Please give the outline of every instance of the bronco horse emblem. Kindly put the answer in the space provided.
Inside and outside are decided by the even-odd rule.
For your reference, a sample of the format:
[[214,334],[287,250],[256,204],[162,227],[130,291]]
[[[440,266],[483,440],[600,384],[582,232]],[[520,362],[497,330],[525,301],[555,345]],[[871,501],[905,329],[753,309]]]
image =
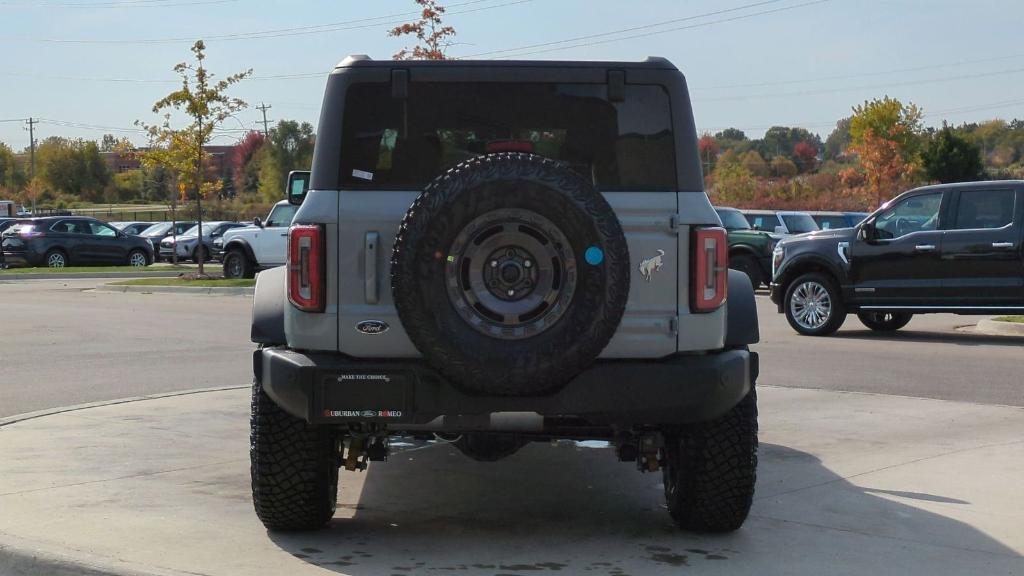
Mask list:
[[657,249],[658,255],[641,261],[639,265],[639,271],[647,282],[651,282],[653,273],[661,270],[663,266],[663,257],[665,254],[665,250]]

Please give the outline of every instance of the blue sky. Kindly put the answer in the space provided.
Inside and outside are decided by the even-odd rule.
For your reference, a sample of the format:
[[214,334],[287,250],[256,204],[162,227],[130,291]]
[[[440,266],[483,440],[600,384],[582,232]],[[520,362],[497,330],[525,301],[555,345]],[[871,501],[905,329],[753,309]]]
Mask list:
[[[1017,0],[664,0],[451,0],[448,20],[460,33],[449,55],[464,56],[639,28],[635,30],[497,55],[542,51],[523,58],[555,59],[638,60],[650,55],[666,56],[684,71],[690,83],[698,129],[715,131],[734,125],[756,136],[772,125],[800,125],[826,136],[836,121],[862,100],[888,95],[923,106],[928,124],[1024,117],[1024,47],[1021,37],[1024,3]],[[386,29],[416,12],[412,0],[293,0],[285,3],[262,0],[0,0],[0,48],[6,56],[0,63],[0,121],[35,116],[49,121],[37,126],[37,138],[56,135],[98,139],[105,131],[130,136],[135,119],[152,121],[151,104],[175,86],[172,65],[187,58],[192,39],[206,38],[209,69],[221,75],[252,67],[256,77],[307,74],[311,77],[249,79],[233,92],[254,106],[263,101],[273,107],[268,117],[316,121],[326,72],[347,54],[365,53],[382,60],[403,46],[403,41],[386,36]],[[0,139],[19,151],[28,144],[28,134],[20,122],[0,122]],[[225,128],[254,128],[261,113],[251,107]],[[222,36],[297,28],[258,38],[215,39]],[[227,131],[217,142],[230,144],[238,135]]]

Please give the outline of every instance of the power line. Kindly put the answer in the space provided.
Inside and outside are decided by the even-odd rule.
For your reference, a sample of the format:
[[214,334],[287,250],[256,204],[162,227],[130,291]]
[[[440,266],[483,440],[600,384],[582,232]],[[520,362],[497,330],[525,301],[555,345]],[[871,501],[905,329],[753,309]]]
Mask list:
[[[627,35],[609,39],[558,46],[537,50],[521,52],[516,51],[527,47],[504,50],[503,58],[517,58],[523,56],[545,53],[583,47],[589,47],[627,40],[645,38],[651,36],[686,30],[699,28],[766,15],[783,12],[825,3],[833,0],[815,0],[808,2],[726,18],[684,26],[671,28],[664,30],[654,30],[639,34]],[[615,33],[610,32],[601,34],[607,36]],[[507,52],[516,52],[508,55]]]
[[749,94],[709,98],[695,98],[693,102],[715,102],[770,98],[811,96],[865,90],[883,89],[924,84],[949,82],[1024,73],[1024,67],[1006,70],[937,78],[916,80],[842,88],[798,91],[781,93],[757,94]]
[[462,59],[468,59],[536,48],[551,46],[566,43],[603,37],[642,30],[656,28],[676,23],[714,16],[766,5],[779,3],[784,0],[765,0],[763,1],[727,9],[674,19],[661,22],[595,34],[582,36],[561,40],[523,46],[513,48],[476,53],[460,57]]
[[[198,34],[187,37],[134,39],[82,39],[17,37],[5,36],[0,38],[25,42],[69,44],[158,44],[192,42],[199,38],[209,41],[231,41],[274,38],[360,29],[403,24],[410,18],[420,17],[420,13],[406,13],[396,14],[317,25],[227,34],[216,34],[208,35]],[[445,15],[460,15],[526,3],[534,0],[513,0],[497,4],[450,12]],[[474,5],[495,0],[473,0],[449,6],[453,7]],[[393,20],[401,16],[404,20]]]
[[810,83],[837,80],[845,80],[905,73],[987,63],[1022,58],[1024,54],[1014,54],[1005,56],[953,62],[887,70],[846,75],[840,75],[778,81],[711,86],[701,86],[691,87],[690,91],[699,91],[744,88],[766,87]]

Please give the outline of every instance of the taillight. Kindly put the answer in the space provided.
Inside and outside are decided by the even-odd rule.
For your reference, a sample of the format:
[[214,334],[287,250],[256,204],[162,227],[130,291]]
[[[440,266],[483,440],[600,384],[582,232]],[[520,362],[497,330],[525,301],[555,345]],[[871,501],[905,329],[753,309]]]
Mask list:
[[726,299],[728,288],[728,255],[727,234],[725,228],[696,228],[693,234],[693,257],[692,284],[691,288],[693,309],[696,312],[710,312],[722,306]]
[[325,271],[324,236],[322,228],[318,225],[293,225],[289,231],[287,268],[288,272],[288,299],[297,309],[307,312],[323,312],[325,303]]

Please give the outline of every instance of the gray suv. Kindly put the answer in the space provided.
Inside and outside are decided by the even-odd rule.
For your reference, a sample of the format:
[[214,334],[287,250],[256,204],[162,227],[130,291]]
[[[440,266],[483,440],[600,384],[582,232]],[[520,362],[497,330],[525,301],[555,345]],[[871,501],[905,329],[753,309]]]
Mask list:
[[618,458],[645,472],[663,472],[667,509],[680,527],[701,531],[730,531],[743,524],[752,502],[757,460],[756,355],[747,348],[759,338],[753,290],[744,274],[728,270],[727,235],[705,192],[685,77],[668,61],[657,57],[636,63],[607,62],[373,61],[363,56],[346,58],[328,77],[311,174],[289,182],[290,202],[301,205],[289,229],[287,265],[257,275],[251,339],[256,343],[251,428],[251,472],[255,511],[268,529],[314,529],[328,522],[334,514],[340,466],[351,472],[387,458],[392,434],[441,435],[472,459],[488,461],[510,456],[527,442],[564,438],[608,440]]

